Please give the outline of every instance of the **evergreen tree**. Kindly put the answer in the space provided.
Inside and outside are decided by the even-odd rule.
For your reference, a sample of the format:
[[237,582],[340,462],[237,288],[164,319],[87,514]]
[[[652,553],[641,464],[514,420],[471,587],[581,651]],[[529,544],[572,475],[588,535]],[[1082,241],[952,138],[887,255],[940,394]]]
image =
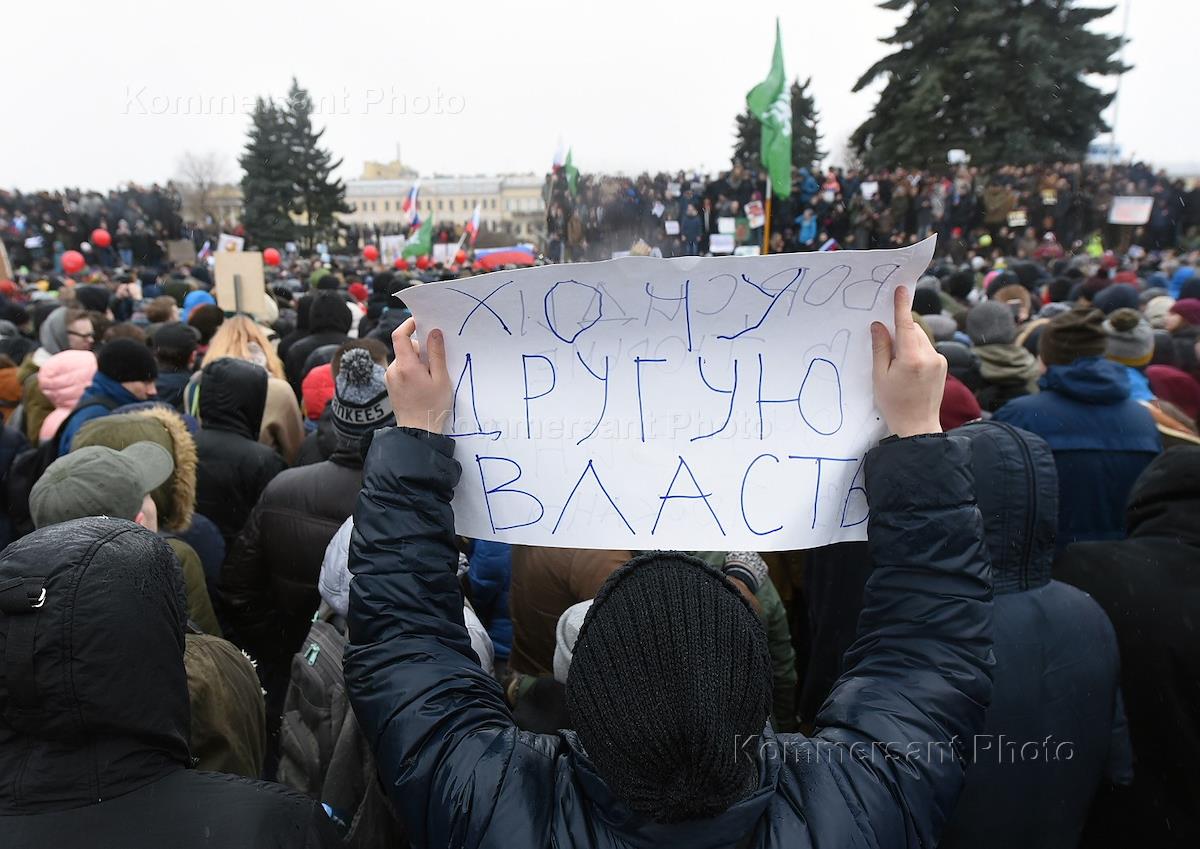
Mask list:
[[1088,31],[1088,24],[1111,13],[1112,8],[1078,8],[1073,0],[885,0],[879,6],[896,12],[912,6],[907,20],[884,42],[900,49],[871,66],[853,88],[857,92],[882,77],[887,81],[871,116],[852,135],[851,142],[869,167],[901,166],[924,167],[945,163],[948,149],[964,148],[975,164],[1022,163],[1080,159],[1095,136],[1107,129],[1101,115],[1113,97],[1088,84],[1085,75],[1111,75],[1128,70],[1114,57],[1122,39]]
[[245,149],[239,160],[244,173],[241,183],[243,192],[244,224],[252,244],[260,247],[278,246],[295,239],[295,226],[290,214],[293,206],[293,181],[288,133],[284,114],[272,100],[257,98]]
[[[811,77],[802,85],[795,79],[790,88],[792,119],[792,166],[810,168],[825,157],[826,152],[820,149],[821,136],[818,127],[819,116],[812,96],[808,90],[811,83]],[[735,147],[731,161],[751,167],[759,165],[761,131],[759,121],[747,110],[735,117]]]
[[338,224],[336,214],[351,211],[344,201],[345,187],[341,180],[332,178],[332,172],[341,165],[342,160],[333,161],[330,152],[319,145],[325,129],[315,130],[312,121],[313,102],[307,91],[299,86],[297,80],[293,77],[287,100],[285,120],[291,155],[291,174],[293,182],[292,210],[301,216],[306,248],[311,250],[317,241],[334,233]]

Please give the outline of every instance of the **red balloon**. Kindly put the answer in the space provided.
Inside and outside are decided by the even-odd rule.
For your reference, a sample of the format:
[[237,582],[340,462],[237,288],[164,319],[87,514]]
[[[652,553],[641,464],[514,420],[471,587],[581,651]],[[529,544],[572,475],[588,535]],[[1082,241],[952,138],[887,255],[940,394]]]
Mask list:
[[417,259],[416,264],[418,269],[424,270],[429,268],[431,263],[429,257],[424,254]]
[[379,258],[379,252],[377,247],[373,245],[366,245],[362,251],[362,256],[369,262],[376,262]]
[[271,266],[280,266],[281,258],[280,252],[276,249],[272,247],[264,250],[263,253],[263,260],[266,265]]
[[467,255],[466,250],[459,249],[456,253],[454,258],[456,263],[462,264],[466,261]]
[[86,264],[83,256],[80,252],[73,250],[68,250],[62,255],[61,262],[64,271],[69,274],[74,274],[84,269]]
[[91,241],[94,246],[101,248],[108,248],[112,243],[112,235],[105,229],[101,228],[97,228],[92,231],[91,237]]
[[409,264],[405,258],[400,257],[395,260],[393,264],[395,269],[400,270],[409,270]]

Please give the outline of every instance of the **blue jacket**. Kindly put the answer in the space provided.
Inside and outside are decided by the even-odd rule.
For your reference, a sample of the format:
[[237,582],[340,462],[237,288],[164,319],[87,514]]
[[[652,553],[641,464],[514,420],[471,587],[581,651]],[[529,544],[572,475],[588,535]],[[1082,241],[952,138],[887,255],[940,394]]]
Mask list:
[[98,399],[107,399],[110,405],[96,403],[71,415],[63,431],[59,445],[59,457],[69,453],[75,434],[90,420],[108,415],[117,407],[141,401],[118,382],[97,371],[91,384],[81,397],[76,409]]
[[1077,588],[1050,579],[1058,520],[1058,481],[1054,459],[1044,439],[996,422],[977,422],[951,432],[972,440],[972,464],[994,583],[994,688],[982,735],[973,740],[964,790],[938,845],[939,849],[1054,849],[1077,846],[1097,787],[1131,782],[1132,751],[1120,690],[1119,651],[1113,626],[1097,602]]
[[478,666],[463,623],[451,498],[461,472],[450,438],[402,428],[379,431],[370,448],[350,549],[351,587],[345,675],[356,717],[375,755],[380,777],[415,847],[686,847],[702,849],[740,845],[752,847],[932,847],[962,785],[964,743],[980,729],[991,692],[991,584],[979,510],[975,507],[968,442],[943,436],[888,441],[867,456],[865,484],[871,514],[868,535],[877,567],[866,590],[859,640],[846,655],[847,670],[816,720],[817,736],[775,735],[768,725],[753,755],[759,763],[758,788],[715,818],[676,824],[657,823],[636,814],[608,789],[573,732],[540,735],[516,729],[499,684]]
[[1124,538],[1124,509],[1135,480],[1162,448],[1160,436],[1149,411],[1130,397],[1130,383],[1124,366],[1098,357],[1088,357],[1066,366],[1051,366],[1038,382],[1042,392],[1012,400],[995,413],[994,419],[1037,434],[1047,441],[1055,457],[1060,488],[1058,547],[1078,541]]
[[493,643],[497,659],[507,659],[510,655],[513,636],[513,624],[509,609],[509,601],[511,578],[511,546],[505,543],[479,540],[475,542],[470,555],[470,568],[467,574],[472,590],[472,601],[476,613],[484,624]]

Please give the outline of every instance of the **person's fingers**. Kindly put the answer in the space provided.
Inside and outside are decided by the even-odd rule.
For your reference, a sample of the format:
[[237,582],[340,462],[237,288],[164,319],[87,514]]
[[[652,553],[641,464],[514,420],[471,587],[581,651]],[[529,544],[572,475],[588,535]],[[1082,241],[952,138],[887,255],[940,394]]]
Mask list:
[[894,351],[897,358],[907,352],[914,343],[912,333],[922,333],[913,320],[911,312],[912,297],[906,286],[897,286],[894,293],[894,322],[895,332]]
[[403,367],[409,366],[418,361],[412,338],[416,328],[415,318],[410,317],[395,330],[392,335],[395,363]]
[[426,349],[429,371],[432,377],[436,380],[448,375],[444,335],[440,329],[432,329],[426,340]]
[[873,358],[873,367],[876,377],[880,377],[888,372],[892,359],[892,341],[890,333],[881,322],[872,322],[870,329]]

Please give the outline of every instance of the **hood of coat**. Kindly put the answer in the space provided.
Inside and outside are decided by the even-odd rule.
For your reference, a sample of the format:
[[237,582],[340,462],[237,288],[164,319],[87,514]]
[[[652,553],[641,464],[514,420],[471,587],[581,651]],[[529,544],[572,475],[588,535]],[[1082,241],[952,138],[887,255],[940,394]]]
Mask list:
[[954,430],[952,434],[965,437],[972,442],[972,469],[975,479],[976,497],[983,519],[985,543],[991,559],[994,589],[998,595],[1041,587],[1050,581],[1058,527],[1058,489],[1057,468],[1048,444],[1039,436],[1003,423],[989,421],[970,423]]
[[1108,405],[1120,403],[1130,397],[1130,387],[1128,375],[1124,366],[1101,357],[1085,357],[1067,365],[1050,365],[1038,384],[1043,391],[1054,391],[1074,400],[1093,405]]
[[90,351],[64,350],[48,358],[37,373],[38,385],[45,396],[57,408],[71,409],[76,405],[92,381],[97,371],[96,355]]
[[68,333],[66,325],[67,307],[60,307],[51,313],[42,323],[39,329],[39,342],[42,348],[50,354],[55,354],[70,348]]
[[1131,494],[1126,514],[1127,528],[1131,537],[1164,536],[1186,541],[1194,545],[1200,545],[1200,528],[1195,519],[1200,513],[1200,446],[1180,446],[1171,448],[1155,458],[1137,479]]
[[352,316],[348,305],[341,296],[333,292],[322,292],[314,295],[309,308],[308,329],[310,335],[328,331],[346,334],[350,331],[352,324]]
[[230,431],[252,440],[259,439],[268,390],[268,372],[261,367],[239,359],[227,357],[216,360],[206,366],[201,374],[199,392],[199,416],[203,428]]
[[[591,801],[594,814],[629,841],[629,845],[641,849],[666,846],[685,846],[697,849],[722,849],[741,845],[747,835],[753,832],[777,793],[781,770],[779,757],[758,757],[759,772],[757,789],[715,817],[674,824],[658,823],[630,809],[627,804],[613,793],[596,770],[575,731],[562,731],[561,736],[568,747],[572,771],[582,791]],[[761,739],[749,749],[750,753],[781,751],[784,744],[778,741],[769,724],[765,728]]]
[[1040,362],[1023,347],[1013,344],[989,344],[976,347],[974,350],[980,361],[980,374],[987,381],[993,383],[1036,383],[1040,373]]
[[[190,720],[184,657],[186,608],[180,568],[168,545],[153,533],[124,520],[93,516],[37,530],[7,547],[0,556],[0,595],[0,631],[5,641],[3,686],[0,690],[0,811],[7,813],[41,813],[77,807],[130,792],[189,764],[188,739]],[[44,589],[44,602],[36,609],[32,603]],[[19,647],[27,640],[32,642],[27,653]]]
[[91,445],[98,445],[120,451],[136,442],[150,441],[160,445],[172,454],[174,461],[174,472],[168,480],[152,493],[158,512],[160,530],[172,533],[182,533],[191,526],[196,496],[197,452],[194,439],[180,414],[165,406],[155,405],[134,412],[114,414],[91,420],[81,428],[72,443],[72,450]]

